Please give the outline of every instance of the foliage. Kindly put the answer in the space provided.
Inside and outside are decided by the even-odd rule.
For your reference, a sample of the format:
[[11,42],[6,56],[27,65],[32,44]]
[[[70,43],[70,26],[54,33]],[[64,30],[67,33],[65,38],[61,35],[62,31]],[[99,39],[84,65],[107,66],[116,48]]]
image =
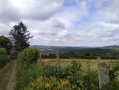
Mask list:
[[71,86],[70,82],[68,80],[64,80],[56,81],[58,80],[54,77],[50,77],[50,79],[46,77],[47,78],[45,78],[41,76],[39,77],[38,78],[36,81],[30,83],[27,87],[28,88],[23,89],[26,90],[30,90],[28,89],[37,90],[50,90],[48,89],[53,90],[71,90],[70,86]]
[[29,31],[28,31],[26,26],[21,22],[19,23],[17,23],[19,24],[12,27],[14,28],[10,31],[10,35],[14,48],[14,50],[19,51],[20,51],[28,47],[29,47],[29,43],[28,40],[33,37],[31,36],[30,35]]
[[107,85],[103,86],[103,89],[106,90],[104,89],[109,90],[118,90],[119,88],[119,76],[118,78],[119,74],[119,61],[116,61],[116,63],[111,65],[110,66],[110,70],[109,74],[110,78],[110,81]]
[[24,87],[22,86],[26,86],[28,82],[29,83],[31,81],[32,81],[37,78],[35,77],[39,75],[37,72],[37,68],[33,67],[33,66],[37,61],[39,57],[39,51],[40,50],[36,49],[27,48],[25,49],[20,53],[19,54],[17,60],[17,70],[18,68],[17,72],[18,70],[17,74],[18,78],[18,82],[17,87],[21,87],[17,90],[22,90],[20,89]]
[[1,68],[7,63],[10,61],[10,57],[7,53],[6,49],[4,48],[0,48],[0,68]]
[[[19,79],[18,80],[17,86],[17,90],[22,90],[20,89],[29,90],[29,89],[36,90],[50,90],[48,89],[55,90],[70,90],[83,89],[87,90],[88,89],[97,89],[98,85],[97,84],[97,76],[96,72],[94,72],[88,69],[86,72],[81,69],[81,65],[74,61],[72,61],[71,66],[65,67],[67,68],[62,68],[59,70],[56,69],[56,67],[47,65],[43,65],[41,68],[38,64],[39,63],[35,64],[33,65],[35,66],[28,68],[28,69],[25,73],[25,71],[24,67],[20,67],[18,70],[18,74],[17,75]],[[95,80],[93,79],[94,77],[95,79]]]
[[115,80],[110,81],[107,85],[103,86],[103,89],[106,90],[118,90],[119,88],[119,81],[115,79]]
[[86,52],[85,55],[86,56],[90,56],[90,52]]
[[6,37],[2,35],[1,37],[0,35],[0,48],[5,48],[6,49],[8,54],[10,54],[12,49],[12,44],[9,38]]
[[19,54],[17,60],[19,64],[28,66],[32,64],[36,63],[39,57],[39,51],[40,50],[36,49],[27,48],[25,49],[20,53]]

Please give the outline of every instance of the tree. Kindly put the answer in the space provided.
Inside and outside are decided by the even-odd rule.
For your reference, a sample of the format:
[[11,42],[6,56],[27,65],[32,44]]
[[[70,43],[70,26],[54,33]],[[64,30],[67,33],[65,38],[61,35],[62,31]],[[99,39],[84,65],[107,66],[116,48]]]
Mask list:
[[90,56],[91,55],[90,52],[86,52],[85,55],[86,56]]
[[30,38],[34,37],[29,35],[31,34],[28,32],[30,31],[28,31],[26,26],[21,22],[19,23],[18,24],[18,25],[13,26],[13,29],[11,30],[9,34],[13,44],[13,47],[15,51],[20,51],[28,47],[29,47],[29,43],[31,42],[28,42]]
[[12,43],[9,38],[6,37],[2,35],[1,37],[0,35],[0,48],[5,48],[6,49],[8,54],[10,54],[12,50]]

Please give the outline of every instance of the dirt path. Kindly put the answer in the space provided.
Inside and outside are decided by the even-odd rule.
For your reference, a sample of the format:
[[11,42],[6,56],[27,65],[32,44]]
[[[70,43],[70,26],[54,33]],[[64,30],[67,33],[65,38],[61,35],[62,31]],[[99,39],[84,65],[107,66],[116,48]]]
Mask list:
[[0,71],[1,72],[7,68],[10,63],[10,61],[8,64],[3,67]]
[[16,62],[13,67],[13,69],[9,82],[6,90],[14,90],[16,85]]
[[0,90],[14,90],[16,85],[16,68],[17,64],[16,66],[16,61],[12,61],[11,63],[4,67],[6,68],[2,69],[2,71],[0,73]]

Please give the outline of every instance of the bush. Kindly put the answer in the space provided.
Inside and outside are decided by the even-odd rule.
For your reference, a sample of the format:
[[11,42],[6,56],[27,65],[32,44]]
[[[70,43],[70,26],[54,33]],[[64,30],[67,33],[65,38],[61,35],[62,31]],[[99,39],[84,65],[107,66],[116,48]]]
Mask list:
[[28,66],[37,62],[39,57],[39,50],[37,49],[27,48],[23,50],[18,56],[17,60],[19,64],[23,65],[27,65]]
[[10,61],[10,57],[7,53],[6,49],[4,48],[0,48],[0,68],[1,68],[7,63]]
[[103,86],[103,90],[118,90],[119,88],[119,81],[115,79],[115,80],[110,81],[107,85]]
[[45,78],[41,76],[39,77],[37,78],[39,79],[32,81],[34,82],[28,83],[30,84],[26,87],[25,88],[24,90],[72,90],[70,87],[71,84],[70,84],[69,80],[64,80],[66,79],[58,81],[57,80],[55,77],[50,77],[50,79],[46,77],[47,78]]
[[35,80],[36,76],[38,76],[37,70],[35,69],[37,69],[34,64],[38,61],[39,55],[39,51],[40,50],[36,49],[27,48],[25,49],[20,53],[19,54],[17,60],[17,75],[18,79],[17,86],[17,90],[22,90],[24,86],[28,86],[27,85],[30,81]]

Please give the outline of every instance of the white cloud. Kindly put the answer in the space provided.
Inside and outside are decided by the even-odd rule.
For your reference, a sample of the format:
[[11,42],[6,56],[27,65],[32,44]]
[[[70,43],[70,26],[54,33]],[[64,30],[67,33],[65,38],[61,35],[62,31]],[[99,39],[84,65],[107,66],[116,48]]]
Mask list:
[[119,6],[119,1],[117,0],[34,0],[0,0],[0,35],[7,35],[14,25],[21,21],[27,26],[29,31],[30,31],[31,35],[35,35],[34,36],[31,40],[31,44],[58,45],[64,45],[73,46],[71,45],[78,46],[97,46],[115,44],[119,44],[118,42],[119,38],[119,14],[118,10],[119,10],[118,4]]
[[16,8],[18,9],[22,16],[20,17],[27,19],[32,19],[41,20],[45,20],[49,18],[54,14],[63,8],[62,7],[63,0],[34,0],[36,1],[32,0],[16,0],[18,1],[14,0],[10,0],[11,4]]
[[89,13],[87,9],[86,3],[83,1],[81,2],[79,3],[81,4],[77,4],[73,6],[68,6],[64,7],[64,8],[63,12],[58,13],[58,15],[56,17],[63,22],[66,26],[67,27],[73,27],[75,22],[80,21],[82,21],[80,20],[84,17],[87,17]]

